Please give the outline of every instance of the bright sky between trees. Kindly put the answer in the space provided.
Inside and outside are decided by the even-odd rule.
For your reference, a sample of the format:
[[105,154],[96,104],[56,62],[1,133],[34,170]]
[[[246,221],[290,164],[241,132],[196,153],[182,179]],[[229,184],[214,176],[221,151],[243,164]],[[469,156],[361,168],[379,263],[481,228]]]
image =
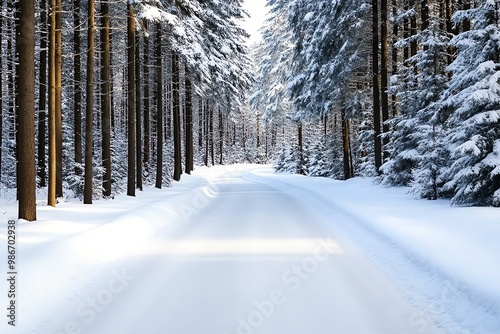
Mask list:
[[249,12],[250,16],[247,20],[242,23],[242,25],[247,31],[251,35],[249,43],[251,44],[260,40],[261,39],[259,31],[258,31],[262,26],[264,22],[267,11],[266,4],[266,0],[245,0],[244,4],[244,8]]

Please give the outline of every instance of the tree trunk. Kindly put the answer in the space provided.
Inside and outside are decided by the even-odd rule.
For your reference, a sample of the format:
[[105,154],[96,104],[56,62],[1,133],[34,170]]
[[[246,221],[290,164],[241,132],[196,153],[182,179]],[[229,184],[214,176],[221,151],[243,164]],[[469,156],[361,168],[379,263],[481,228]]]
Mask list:
[[[446,25],[446,29],[447,33],[451,35],[456,35],[454,34],[459,33],[453,27],[452,17],[453,13],[453,1],[451,0],[446,0],[445,15]],[[454,49],[450,44],[447,49],[447,60],[449,66],[453,61],[454,59]]]
[[[409,26],[409,21],[406,15],[403,21],[403,37],[405,40],[409,38],[410,31]],[[407,46],[405,46],[403,52],[403,59],[405,63],[409,58],[409,47]],[[406,12],[409,10],[408,1],[410,0],[405,0],[404,3],[404,12]]]
[[344,180],[348,180],[348,179],[352,178],[352,175],[350,159],[350,130],[349,121],[346,115],[344,107],[343,106],[341,112],[342,124],[342,128],[343,150],[343,160],[344,176]]
[[387,17],[387,0],[381,0],[381,84],[382,106],[382,115],[383,133],[387,135],[383,139],[383,159],[386,160],[388,159],[388,155],[387,146],[389,142],[389,138],[387,134],[389,133],[389,124],[388,126],[389,115],[388,86],[388,40]]
[[[80,16],[81,10],[81,0],[74,0],[73,12],[74,26],[75,27],[74,32],[74,84],[73,94],[74,102],[74,145],[75,163],[81,165],[83,161],[82,156],[82,118],[81,120],[82,107],[81,64],[81,37],[80,28],[81,20]],[[75,168],[75,175],[82,175],[81,166]]]
[[110,73],[110,27],[109,4],[107,1],[101,2],[101,55],[101,113],[102,148],[102,167],[104,167],[102,185],[104,197],[110,197],[112,193],[112,179],[111,146],[111,126]]
[[220,152],[219,160],[219,164],[222,165],[223,165],[223,154],[224,134],[224,125],[223,116],[221,111],[219,107],[219,154]]
[[[3,136],[3,118],[4,120],[3,113],[3,76],[4,75],[0,74],[0,177],[2,174],[2,158]],[[0,17],[0,45],[3,45],[3,19],[4,18]],[[3,69],[3,55],[0,51],[0,69]]]
[[55,85],[56,103],[55,107],[56,117],[56,197],[63,197],[62,180],[62,0],[56,0],[56,10],[55,17],[56,21],[55,42]]
[[373,67],[372,69],[373,75],[373,109],[374,131],[375,157],[375,166],[377,171],[379,171],[382,164],[382,152],[381,129],[380,97],[379,74],[379,48],[378,19],[378,0],[372,0],[372,20],[373,18],[372,27],[372,39],[373,37],[372,46],[372,55],[373,59],[372,63]]
[[34,125],[35,119],[34,115],[35,97],[35,11],[34,0],[20,0],[16,2],[16,51],[18,58],[16,88],[19,95],[17,112],[19,125],[19,133],[17,145],[18,153],[19,174],[17,175],[18,193],[19,199],[18,218],[30,221],[36,220],[36,177],[35,154],[35,129]]
[[205,166],[208,166],[209,152],[209,117],[210,119],[209,111],[209,107],[208,103],[205,103],[205,108],[204,106],[205,112],[204,112],[205,138],[205,158],[204,160]]
[[200,149],[203,147],[203,98],[201,97],[199,97],[198,110],[198,145]]
[[258,114],[256,114],[256,145],[257,149],[260,148],[260,115]]
[[49,153],[48,170],[49,168],[48,179],[48,205],[55,207],[56,205],[56,97],[55,88],[56,84],[55,67],[56,67],[55,60],[55,51],[56,37],[55,30],[56,26],[55,22],[56,0],[50,0],[50,7],[51,15],[49,16],[50,20],[49,41],[49,89],[49,102],[48,106],[49,112],[48,133],[49,131],[48,139]]
[[95,0],[88,0],[88,20],[87,67],[86,98],[86,103],[85,148],[85,166],[84,189],[84,204],[92,204],[93,186],[93,130],[93,120],[94,94],[93,90],[94,78],[94,23],[95,25],[94,12]]
[[179,58],[177,54],[172,50],[172,78],[173,110],[173,119],[174,127],[173,125],[174,137],[174,171],[173,178],[175,181],[179,181],[181,177],[182,169],[181,135],[180,112],[180,93],[179,62]]
[[303,128],[302,124],[299,123],[298,128],[298,146],[299,150],[300,164],[298,173],[302,175],[305,175],[304,165],[303,142]]
[[210,149],[211,163],[213,167],[215,165],[214,148],[214,133],[213,114],[214,114],[213,109],[211,106],[209,109],[209,135],[208,133],[210,144]]
[[185,164],[185,168],[186,174],[190,174],[194,167],[194,158],[193,129],[193,121],[192,98],[192,86],[191,81],[189,77],[189,70],[186,64],[185,77],[185,88],[186,92],[185,99],[185,113],[186,117],[185,134],[186,138],[185,141],[185,157],[186,159]]
[[[469,19],[465,18],[462,22],[462,31],[465,32],[469,31],[471,28],[471,22]],[[466,11],[470,9],[471,9],[471,5],[470,1],[472,0],[463,0],[463,10]]]
[[[150,103],[149,70],[149,38],[146,34],[144,37],[144,46],[143,55],[144,59],[143,63],[144,71],[144,116],[144,144],[143,163],[147,173],[149,176],[150,156],[150,119]],[[144,23],[144,30],[147,32],[148,28],[147,20]]]
[[142,191],[143,190],[142,169],[142,124],[141,109],[142,105],[141,88],[141,73],[140,50],[140,42],[139,37],[137,34],[135,39],[136,43],[135,51],[136,87],[136,179],[137,177],[136,184],[137,188]]
[[[417,33],[417,19],[416,15],[412,15],[410,19],[410,35],[414,37]],[[418,47],[417,42],[416,40],[415,40],[411,42],[410,47],[410,56],[412,57],[416,55]],[[415,0],[410,0],[410,7],[414,9],[415,9],[416,4]]]
[[162,60],[162,39],[161,24],[157,22],[156,27],[156,81],[157,85],[156,90],[157,109],[156,126],[157,135],[156,142],[157,147],[156,176],[156,188],[160,189],[162,188],[163,172],[163,102],[163,95]]
[[128,72],[128,85],[127,96],[128,106],[127,110],[128,116],[128,171],[127,194],[129,196],[135,196],[136,177],[135,172],[135,158],[136,133],[135,92],[135,21],[135,14],[130,2],[127,2],[127,50]]
[[[42,0],[40,5],[41,9],[40,14],[40,25],[41,23],[40,31],[40,49],[39,60],[40,64],[39,71],[39,87],[38,120],[38,169],[39,187],[46,187],[46,153],[45,149],[46,141],[46,131],[47,99],[46,101],[47,93],[47,39],[48,35],[47,30],[47,0]],[[0,137],[2,133],[0,125]],[[0,37],[2,33],[0,28]],[[0,124],[1,122],[1,116],[0,118]],[[1,144],[1,138],[0,140],[0,146]]]
[[[393,23],[393,27],[392,50],[392,75],[398,75],[398,50],[396,44],[399,32],[399,26],[397,23]],[[394,93],[391,97],[392,116],[396,118],[397,112],[397,98]],[[393,17],[397,17],[397,0],[392,0],[392,13]]]

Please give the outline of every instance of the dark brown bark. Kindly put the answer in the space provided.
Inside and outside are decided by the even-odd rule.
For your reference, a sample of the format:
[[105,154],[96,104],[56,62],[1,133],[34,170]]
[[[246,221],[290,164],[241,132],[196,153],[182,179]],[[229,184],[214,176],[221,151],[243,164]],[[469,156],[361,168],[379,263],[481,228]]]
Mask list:
[[342,124],[342,128],[343,150],[343,162],[344,176],[344,180],[348,180],[348,179],[352,178],[352,174],[350,154],[350,127],[348,118],[346,116],[345,110],[343,107],[341,111]]
[[219,164],[222,165],[223,165],[223,154],[224,136],[224,125],[223,116],[221,111],[219,107],[219,110],[219,154]]
[[192,98],[192,86],[187,65],[186,67],[185,88],[186,92],[185,99],[185,115],[186,120],[185,125],[185,160],[185,170],[188,175],[193,171],[194,167],[194,161],[193,128],[193,121]]
[[375,167],[378,172],[382,164],[382,152],[381,129],[380,95],[379,72],[379,36],[378,27],[379,23],[378,8],[378,0],[372,0],[372,41],[372,67],[373,103],[374,136],[375,154]]
[[130,196],[135,196],[136,176],[135,156],[136,148],[136,133],[135,92],[135,21],[135,14],[130,1],[127,4],[127,58],[128,64],[127,68],[128,72],[127,82],[128,80],[127,99],[128,105],[127,109],[128,123],[127,129],[128,133],[128,162],[127,195]]
[[[75,162],[79,165],[83,162],[82,151],[82,96],[81,55],[81,34],[80,30],[81,20],[81,0],[74,0],[73,12],[74,30],[74,39],[73,43],[74,47],[74,57],[73,61],[74,71],[74,86],[73,90],[74,108],[74,144]],[[81,168],[78,165],[75,169],[75,175],[81,175]]]
[[[471,28],[471,21],[468,19],[464,19],[462,22],[462,31],[465,32],[470,30]],[[471,9],[471,0],[463,0],[463,10],[467,11],[467,10]]]
[[[413,15],[410,19],[410,35],[414,37],[417,33],[417,19],[416,15]],[[416,55],[418,47],[416,39],[411,42],[410,49],[410,56],[412,57]],[[415,0],[410,0],[410,7],[416,10],[416,4]]]
[[18,58],[16,88],[18,95],[18,108],[17,112],[19,125],[18,143],[17,141],[19,171],[17,177],[19,203],[18,214],[18,218],[30,221],[36,220],[36,177],[35,154],[35,128],[34,124],[35,120],[35,65],[35,9],[34,0],[20,0],[16,2],[16,51]]
[[303,128],[302,124],[299,123],[298,128],[298,144],[300,161],[299,164],[299,169],[298,173],[305,176],[304,163],[303,136]]
[[256,147],[259,148],[260,146],[260,116],[258,113],[256,116]]
[[205,108],[204,117],[204,125],[205,131],[204,129],[205,135],[205,158],[204,160],[205,166],[208,166],[209,152],[209,119],[210,117],[209,112],[209,108],[208,103],[205,103],[205,105],[204,110]]
[[94,12],[95,0],[88,0],[88,12],[87,55],[87,66],[86,95],[86,115],[85,134],[86,138],[85,143],[85,165],[84,188],[84,204],[92,204],[93,186],[93,119],[94,97],[93,87],[94,83],[94,53],[95,49],[94,40],[94,31],[95,19]]
[[[398,75],[398,49],[395,45],[397,41],[399,32],[399,25],[396,23],[393,24],[392,48],[392,75]],[[397,114],[397,98],[395,94],[391,94],[391,102],[392,114],[394,118]],[[392,14],[395,18],[397,14],[397,0],[392,0]]]
[[112,174],[111,151],[111,125],[110,72],[111,61],[110,58],[110,27],[109,4],[106,0],[101,3],[101,59],[101,121],[102,141],[102,167],[104,167],[102,184],[103,192],[103,196],[108,197],[112,195]]
[[[3,129],[3,88],[2,90],[3,84],[3,75],[0,74],[0,175],[2,175],[2,161]],[[3,19],[4,18],[0,17],[0,45],[3,45],[2,41],[3,37]],[[3,53],[0,52],[0,69],[3,69]]]
[[163,101],[163,97],[162,93],[163,89],[162,66],[162,49],[161,45],[162,41],[162,37],[161,24],[157,22],[156,27],[156,102],[157,106],[156,121],[156,143],[157,147],[156,162],[156,188],[160,189],[162,188],[163,172],[163,114],[164,110]]
[[[37,172],[39,180],[39,187],[46,187],[46,153],[45,149],[46,143],[46,130],[47,108],[47,39],[48,35],[47,28],[47,0],[41,0],[40,7],[41,7],[40,16],[40,48],[39,61],[40,65],[39,70],[39,90],[38,113],[38,146],[37,148],[38,152],[37,157],[38,167]],[[2,133],[0,125],[0,134]],[[0,37],[2,33],[0,30]],[[0,124],[1,122],[1,116],[0,118]]]
[[203,122],[204,117],[203,112],[203,98],[201,97],[199,97],[198,108],[198,145],[200,149],[203,147],[203,127],[204,129]]
[[55,77],[56,81],[55,84],[56,103],[55,107],[56,127],[56,197],[63,197],[62,180],[62,0],[56,0],[56,16],[55,47]]
[[[143,159],[144,167],[149,175],[150,158],[151,160],[150,143],[150,97],[149,74],[149,37],[144,35],[144,46],[143,55],[144,59],[143,63],[144,83],[144,122],[144,146]],[[144,24],[144,28],[147,32],[148,28],[147,20],[146,20]]]
[[430,10],[429,5],[429,0],[421,0],[421,18],[422,22],[421,29],[422,31],[428,29],[429,27]]
[[141,137],[142,129],[142,109],[141,78],[140,46],[140,42],[138,34],[136,35],[135,42],[135,63],[136,97],[136,186],[139,190],[143,191],[142,172],[142,135]]
[[182,163],[181,140],[181,132],[180,109],[180,89],[179,66],[179,57],[173,50],[172,55],[172,88],[173,100],[173,124],[174,146],[174,169],[173,178],[175,181],[179,181],[181,177],[182,171]]
[[55,87],[56,85],[55,66],[56,68],[55,59],[56,59],[55,54],[56,35],[55,30],[56,26],[55,21],[56,0],[50,0],[50,8],[51,14],[49,17],[50,22],[49,27],[49,57],[48,55],[49,63],[48,69],[49,77],[49,97],[48,110],[49,114],[48,129],[49,134],[48,135],[49,157],[48,164],[48,205],[55,207],[56,205],[56,91]]
[[[387,18],[388,20],[387,11],[387,0],[381,0],[381,79],[382,111],[383,133],[388,134],[390,129],[388,123],[389,117],[389,113],[388,84],[388,37]],[[385,135],[383,139],[383,158],[384,160],[388,159],[388,152],[386,148],[389,142],[389,136]]]
[[210,153],[211,163],[213,167],[215,164],[214,144],[214,126],[213,122],[214,114],[213,107],[210,107],[209,110],[209,131],[208,138],[209,136]]
[[[403,21],[403,36],[404,40],[407,40],[408,39],[410,35],[409,20],[405,17]],[[409,58],[409,47],[407,46],[405,46],[403,50],[403,59],[405,63]],[[404,0],[404,10],[406,13],[409,9],[408,2],[410,0]]]

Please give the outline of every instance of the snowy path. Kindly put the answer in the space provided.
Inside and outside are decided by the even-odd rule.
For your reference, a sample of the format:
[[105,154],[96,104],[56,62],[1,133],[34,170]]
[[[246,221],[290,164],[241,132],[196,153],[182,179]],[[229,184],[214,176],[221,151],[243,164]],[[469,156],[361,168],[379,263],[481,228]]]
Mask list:
[[209,201],[189,214],[189,221],[175,230],[160,229],[156,234],[139,248],[135,255],[114,265],[114,270],[85,292],[87,299],[76,298],[68,303],[57,319],[39,327],[41,333],[90,333],[149,334],[158,333],[181,334],[310,334],[353,333],[368,334],[441,333],[405,301],[394,285],[344,236],[333,233],[330,226],[336,222],[314,211],[302,201],[281,190],[242,178],[242,173],[233,173],[229,178],[225,176],[217,180]]

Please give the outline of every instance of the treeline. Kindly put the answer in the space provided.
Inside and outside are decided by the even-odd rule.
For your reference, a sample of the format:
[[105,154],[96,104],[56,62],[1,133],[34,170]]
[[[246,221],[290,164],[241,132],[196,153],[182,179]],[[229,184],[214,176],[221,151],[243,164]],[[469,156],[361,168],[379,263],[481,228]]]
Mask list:
[[347,179],[354,176],[379,175],[379,180],[386,184],[411,187],[411,191],[426,199],[451,198],[456,205],[500,206],[500,47],[499,32],[500,0],[421,0],[358,0],[346,1],[324,0],[267,0],[272,13],[263,32],[263,42],[254,48],[260,71],[251,101],[252,108],[261,111],[269,124],[280,124],[286,119],[294,123],[297,130],[296,144],[285,143],[278,158],[277,169],[307,174],[312,169],[316,175]]
[[36,188],[47,189],[47,205],[56,206],[58,199],[67,196],[79,197],[88,205],[96,198],[111,197],[123,191],[132,196],[146,185],[154,185],[159,189],[193,170],[195,162],[206,165],[257,159],[255,140],[255,119],[245,111],[245,94],[251,86],[252,68],[246,45],[246,32],[239,27],[238,21],[244,17],[240,1],[167,1],[149,0],[137,1],[111,0],[103,1],[22,0],[2,2],[0,24],[0,141],[0,188],[17,189],[19,204],[19,219],[36,220]]

